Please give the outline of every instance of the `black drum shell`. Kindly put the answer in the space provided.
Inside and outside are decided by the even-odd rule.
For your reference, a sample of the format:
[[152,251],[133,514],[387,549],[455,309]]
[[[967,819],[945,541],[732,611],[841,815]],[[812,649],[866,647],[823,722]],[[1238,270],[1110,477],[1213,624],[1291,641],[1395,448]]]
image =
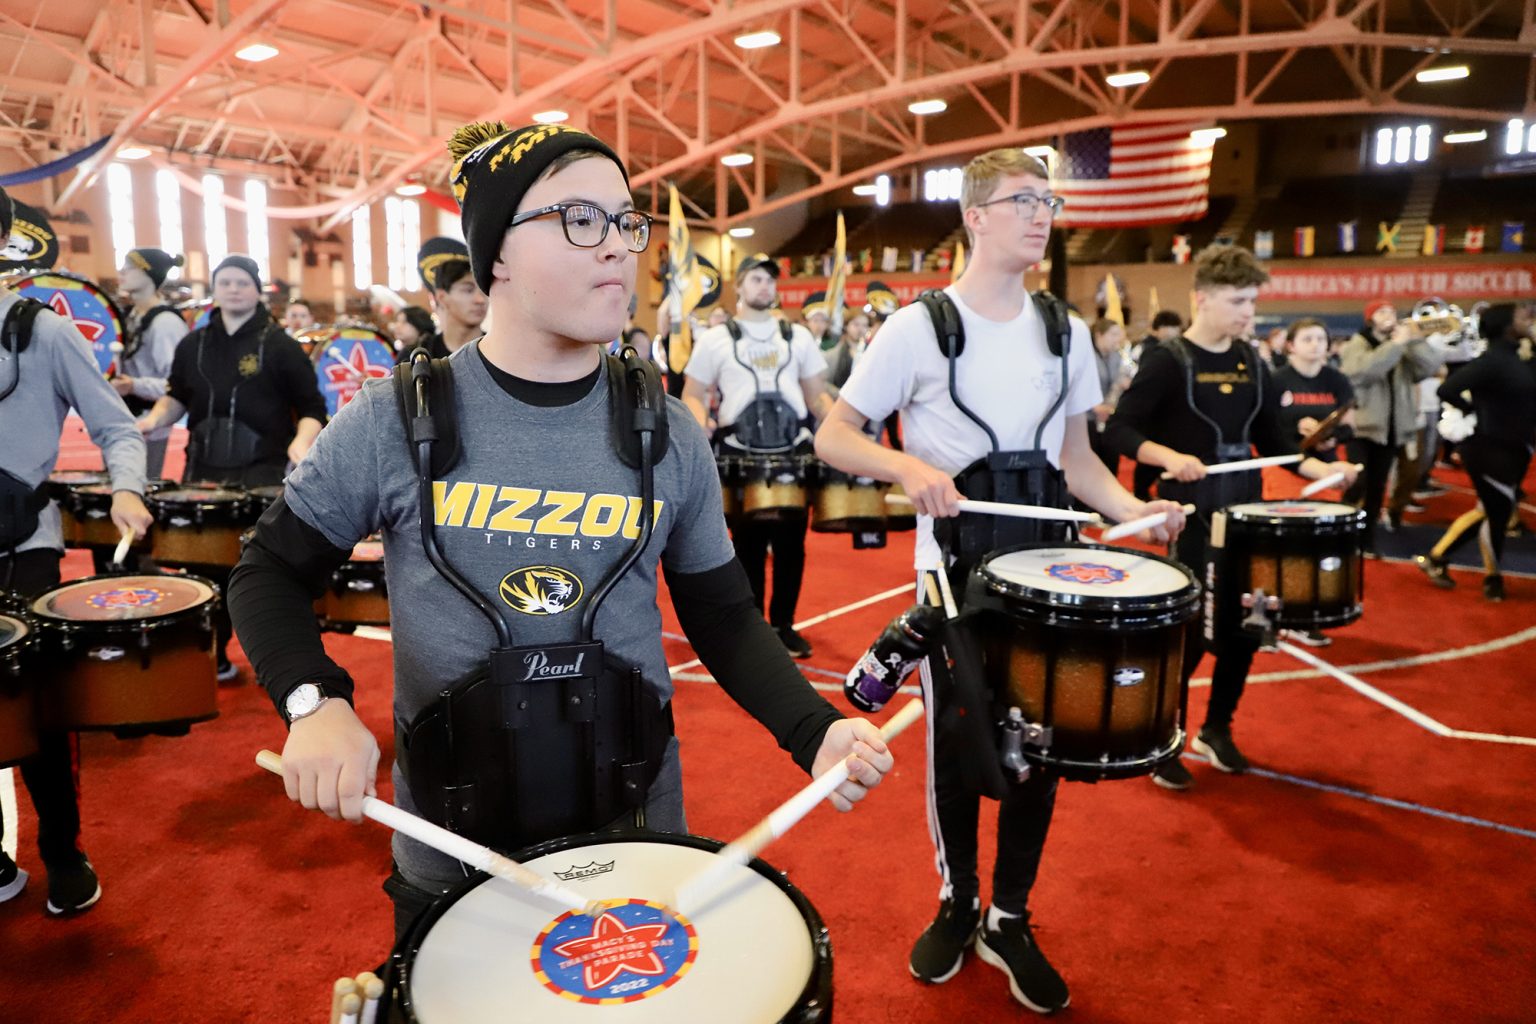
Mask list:
[[1207,630],[1216,633],[1238,629],[1246,613],[1241,598],[1258,588],[1281,599],[1281,606],[1270,614],[1277,628],[1311,630],[1340,627],[1357,621],[1363,612],[1364,576],[1363,542],[1367,515],[1361,508],[1329,516],[1270,515],[1236,511],[1228,507],[1213,517],[1211,546],[1215,621]]

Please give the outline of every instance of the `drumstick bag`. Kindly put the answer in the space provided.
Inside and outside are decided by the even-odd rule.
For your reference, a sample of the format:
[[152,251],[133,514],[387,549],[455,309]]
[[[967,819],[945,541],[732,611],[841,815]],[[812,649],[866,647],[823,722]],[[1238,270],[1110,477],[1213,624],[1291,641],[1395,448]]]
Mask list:
[[960,764],[962,781],[973,791],[993,799],[1002,799],[1010,786],[1002,771],[990,691],[983,669],[982,652],[974,615],[962,615],[943,624],[941,655],[929,659],[938,711],[935,727],[935,757],[951,759]]

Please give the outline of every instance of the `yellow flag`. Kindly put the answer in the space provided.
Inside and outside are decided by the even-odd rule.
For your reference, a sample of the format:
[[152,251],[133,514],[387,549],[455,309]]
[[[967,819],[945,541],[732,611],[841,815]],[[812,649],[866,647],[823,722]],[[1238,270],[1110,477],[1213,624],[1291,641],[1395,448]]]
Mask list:
[[954,256],[951,267],[951,283],[957,281],[963,273],[966,262],[966,256],[963,242],[957,242]]
[[834,342],[841,336],[843,325],[846,300],[847,266],[845,224],[843,214],[839,210],[836,222],[835,245],[831,273],[828,280],[825,298],[829,319],[827,334]]
[[668,275],[672,306],[668,354],[669,369],[677,374],[683,372],[691,355],[691,330],[687,317],[699,303],[703,294],[703,278],[691,242],[679,195],[674,185],[669,184]]
[[1160,311],[1160,307],[1158,295],[1156,287],[1153,285],[1150,289],[1149,306],[1149,318],[1154,316]]
[[1105,281],[1105,318],[1119,324],[1123,327],[1125,323],[1122,307],[1117,285],[1113,274],[1108,274]]

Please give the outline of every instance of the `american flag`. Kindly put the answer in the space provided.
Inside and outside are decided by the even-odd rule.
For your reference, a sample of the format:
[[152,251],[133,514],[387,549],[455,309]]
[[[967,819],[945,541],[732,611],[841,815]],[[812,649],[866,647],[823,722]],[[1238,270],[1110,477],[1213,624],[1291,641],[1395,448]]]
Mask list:
[[1192,140],[1191,132],[1209,123],[1188,122],[1099,129],[1066,135],[1052,190],[1067,201],[1057,224],[1072,227],[1124,227],[1197,220],[1207,212],[1212,150],[1210,142]]

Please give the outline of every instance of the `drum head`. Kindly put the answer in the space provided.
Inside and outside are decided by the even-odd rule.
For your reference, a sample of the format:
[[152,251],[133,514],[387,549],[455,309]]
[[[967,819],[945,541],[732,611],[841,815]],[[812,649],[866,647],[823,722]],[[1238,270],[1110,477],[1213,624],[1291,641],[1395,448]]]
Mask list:
[[326,329],[335,333],[332,338],[316,341],[312,354],[318,383],[330,416],[334,416],[357,395],[367,380],[389,377],[395,362],[392,344],[378,330],[365,326],[346,326]]
[[0,653],[11,647],[24,643],[32,631],[30,627],[25,621],[8,615],[0,614]]
[[185,486],[157,491],[153,496],[156,503],[172,504],[179,503],[195,505],[200,504],[229,505],[238,503],[244,500],[244,496],[241,492],[211,487],[189,487]]
[[8,287],[45,304],[73,325],[90,344],[100,371],[105,375],[112,371],[119,356],[112,346],[121,346],[126,337],[122,315],[107,294],[93,282],[71,274],[52,272],[33,272],[8,280]]
[[1231,506],[1225,510],[1232,517],[1243,520],[1278,521],[1313,520],[1328,522],[1352,519],[1362,514],[1360,509],[1352,505],[1327,501],[1289,500],[1278,500],[1245,503]]
[[34,601],[31,607],[33,614],[46,619],[75,623],[122,622],[156,619],[198,607],[215,597],[212,587],[198,579],[172,575],[121,575],[92,578],[65,585],[50,591]]
[[102,471],[72,471],[56,470],[49,475],[49,483],[65,487],[76,487],[102,483],[108,479],[108,474]]
[[1197,591],[1196,579],[1186,568],[1167,559],[1122,548],[1079,545],[1019,549],[988,558],[978,570],[994,589],[1045,603],[1073,606],[1102,605],[1126,608],[1162,608],[1191,599]]
[[680,883],[715,861],[714,844],[701,847],[658,839],[571,845],[524,862],[534,869],[560,879],[584,896],[627,901],[595,919],[572,913],[558,914],[502,879],[489,878],[463,892],[440,915],[419,927],[406,993],[414,1019],[425,1024],[509,1024],[513,1022],[674,1022],[721,1019],[726,1007],[733,1022],[778,1022],[791,1014],[805,994],[817,960],[810,923],[784,887],[746,867],[726,892],[689,919],[664,918],[650,901],[670,899]]

